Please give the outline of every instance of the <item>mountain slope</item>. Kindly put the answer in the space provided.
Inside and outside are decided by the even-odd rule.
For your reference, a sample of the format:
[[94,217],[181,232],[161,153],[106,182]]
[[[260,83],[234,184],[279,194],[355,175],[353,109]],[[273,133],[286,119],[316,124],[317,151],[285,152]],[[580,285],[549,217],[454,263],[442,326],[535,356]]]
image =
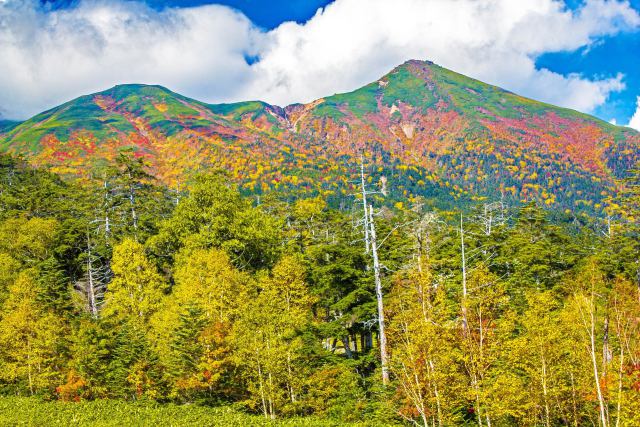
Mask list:
[[17,121],[5,120],[0,119],[0,134],[7,132],[21,123]]
[[413,201],[418,195],[453,204],[460,200],[506,197],[515,200],[539,200],[555,208],[601,210],[603,199],[615,192],[614,179],[620,177],[640,159],[640,134],[630,129],[617,127],[587,115],[538,102],[464,76],[425,61],[408,61],[378,80],[351,93],[333,95],[307,104],[295,104],[282,108],[257,101],[228,104],[211,105],[188,98],[158,86],[122,85],[97,94],[84,96],[36,116],[6,131],[0,138],[0,148],[27,156],[33,164],[49,167],[60,173],[89,176],[127,147],[147,159],[151,172],[170,186],[178,186],[193,173],[204,168],[223,168],[247,191],[259,193],[271,188],[303,194],[320,194],[338,202],[353,191],[354,166],[363,152],[370,164],[374,183],[385,177],[390,201]]

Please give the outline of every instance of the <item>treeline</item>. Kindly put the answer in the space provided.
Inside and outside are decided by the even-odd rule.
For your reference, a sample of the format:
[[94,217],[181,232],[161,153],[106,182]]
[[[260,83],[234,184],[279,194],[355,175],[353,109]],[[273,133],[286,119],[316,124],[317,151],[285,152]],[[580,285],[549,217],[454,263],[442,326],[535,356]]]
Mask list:
[[[275,194],[244,198],[222,174],[200,175],[180,193],[158,186],[138,158],[124,153],[86,182],[63,181],[54,175],[30,168],[13,158],[0,157],[0,392],[6,395],[38,395],[52,400],[142,399],[215,405],[232,403],[272,418],[311,414],[345,420],[369,420],[377,424],[406,422],[422,425],[640,425],[640,241],[638,237],[639,200],[637,180],[627,183],[628,190],[616,203],[624,213],[588,223],[550,221],[547,212],[531,204],[513,208],[490,202],[467,212],[434,212],[419,202],[391,210],[381,205],[370,216],[375,225],[380,268],[374,268],[371,247],[365,248],[362,201],[356,197],[351,210],[332,210],[319,198],[283,201]],[[374,275],[381,273],[390,381],[383,386],[380,355],[380,331]]]

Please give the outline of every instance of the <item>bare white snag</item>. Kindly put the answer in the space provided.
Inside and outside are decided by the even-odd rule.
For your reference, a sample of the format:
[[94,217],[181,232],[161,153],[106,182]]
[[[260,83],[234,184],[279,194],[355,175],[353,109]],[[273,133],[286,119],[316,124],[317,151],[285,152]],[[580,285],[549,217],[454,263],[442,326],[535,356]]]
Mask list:
[[[137,233],[138,227],[138,217],[136,209],[135,190],[134,185],[130,183],[128,190],[128,194],[127,197],[130,203],[132,223],[134,230],[134,234]],[[128,171],[128,176],[131,181],[134,179],[130,171]],[[137,240],[137,234],[136,237]]]
[[92,317],[97,318],[99,315],[100,307],[103,301],[107,284],[110,280],[111,272],[109,266],[101,261],[100,257],[94,253],[93,249],[94,245],[91,240],[89,232],[87,232],[86,248],[85,252],[86,260],[86,274],[74,284],[75,289],[81,294],[85,302],[85,309]]
[[109,196],[108,183],[105,177],[104,186],[104,213],[105,217],[104,219],[105,227],[104,232],[106,241],[108,240],[111,230],[109,215]]
[[589,349],[593,370],[593,375],[599,406],[600,423],[601,427],[608,427],[608,415],[600,381],[600,374],[597,361],[596,326],[594,294],[593,288],[590,296],[583,296],[579,306],[583,324],[589,340]]
[[88,241],[87,271],[88,280],[87,289],[87,295],[89,310],[91,314],[96,319],[98,315],[98,307],[96,295],[96,279],[94,276],[92,261],[92,257],[90,243]]
[[383,385],[387,385],[389,381],[388,359],[387,348],[387,341],[386,337],[384,311],[382,287],[380,273],[380,265],[378,257],[375,224],[373,218],[373,206],[369,205],[369,219],[372,259],[373,257],[374,276],[376,293],[379,329],[379,334],[381,361],[382,375]]
[[389,375],[387,345],[387,341],[385,329],[384,308],[380,268],[380,264],[378,256],[378,245],[376,239],[375,223],[373,217],[373,205],[367,205],[366,195],[367,195],[364,173],[364,163],[363,156],[361,156],[361,187],[363,202],[364,218],[365,240],[365,253],[371,252],[372,256],[378,316],[380,353],[381,359],[382,379],[383,385],[387,385],[389,381]]

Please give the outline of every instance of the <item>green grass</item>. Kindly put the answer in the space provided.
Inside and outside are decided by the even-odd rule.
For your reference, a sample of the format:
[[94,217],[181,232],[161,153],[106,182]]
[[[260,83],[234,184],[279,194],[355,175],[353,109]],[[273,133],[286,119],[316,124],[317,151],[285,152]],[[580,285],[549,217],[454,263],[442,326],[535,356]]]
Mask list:
[[251,415],[229,406],[211,407],[195,405],[160,404],[153,402],[128,402],[113,400],[84,401],[79,403],[49,402],[27,397],[0,397],[0,425],[5,426],[96,426],[100,427],[115,426],[168,426],[292,426],[308,427],[321,426],[364,426],[368,424],[350,424],[335,420],[322,419],[314,417],[294,418],[270,421],[259,415]]
[[408,68],[402,67],[387,76],[388,84],[384,91],[383,99],[382,100],[385,105],[390,106],[398,102],[402,102],[413,106],[422,108],[423,112],[434,105],[437,101],[432,92],[425,84],[425,81],[411,73]]
[[362,118],[365,114],[377,112],[377,102],[376,98],[379,92],[379,86],[376,81],[359,89],[348,93],[337,94],[325,98],[325,102],[315,108],[315,115],[325,115],[338,120],[343,114],[338,107],[344,107],[352,112],[357,117]]
[[239,118],[244,114],[251,113],[254,118],[258,115],[264,113],[267,104],[260,101],[247,101],[243,102],[224,104],[213,104],[205,106],[215,114],[232,116],[235,120]]
[[0,119],[0,134],[4,133],[9,131],[20,124],[22,122],[9,120],[4,120]]
[[47,134],[52,133],[61,140],[66,141],[73,130],[83,129],[92,132],[96,138],[101,139],[108,137],[110,133],[104,125],[107,124],[126,133],[135,130],[133,126],[121,116],[113,113],[107,113],[94,103],[92,96],[84,96],[37,115],[14,128],[7,134],[13,144],[17,143],[29,146],[32,150],[36,151],[40,148],[39,143],[40,139]]
[[[492,115],[515,119],[523,119],[523,113],[532,116],[542,116],[552,111],[559,116],[567,119],[593,122],[609,131],[615,131],[616,127],[595,117],[573,110],[530,99],[468,77],[434,64],[430,67],[433,73],[434,79],[442,91],[450,96],[457,109],[470,117],[482,117],[491,119],[491,117],[479,112],[478,108],[488,110]],[[476,93],[469,92],[469,88]]]

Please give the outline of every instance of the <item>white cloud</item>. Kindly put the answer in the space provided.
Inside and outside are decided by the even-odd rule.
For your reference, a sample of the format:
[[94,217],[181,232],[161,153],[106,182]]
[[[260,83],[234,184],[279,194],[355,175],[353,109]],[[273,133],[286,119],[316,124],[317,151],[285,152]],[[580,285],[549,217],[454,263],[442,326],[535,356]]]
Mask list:
[[[614,0],[589,0],[576,12],[569,11],[557,0],[339,0],[320,11],[305,24],[286,23],[269,32],[257,28],[243,15],[220,5],[155,11],[140,3],[118,0],[83,0],[74,8],[52,12],[39,8],[37,0],[9,0],[0,4],[0,113],[8,117],[24,117],[82,94],[100,90],[118,83],[136,82],[161,84],[186,95],[212,102],[260,98],[281,105],[293,102],[304,102],[333,93],[351,90],[377,79],[392,68],[408,59],[429,59],[446,67],[530,97],[588,112],[605,102],[610,92],[623,89],[622,76],[591,80],[575,74],[565,76],[535,67],[535,58],[545,52],[572,50],[587,46],[605,36],[640,27],[640,15],[625,2]],[[245,56],[258,56],[260,60],[250,66],[245,60]]]
[[80,95],[105,89],[119,83],[158,83],[180,92],[206,99],[224,99],[253,75],[251,69],[244,59],[244,54],[254,54],[255,37],[261,35],[244,15],[222,6],[213,6],[155,11],[140,3],[112,1],[82,1],[77,8],[48,12],[37,6],[38,0],[10,0],[0,4],[0,106],[9,117],[29,115]]
[[384,0],[338,0],[305,24],[286,24],[272,32],[261,62],[255,67],[259,72],[245,94],[260,94],[264,98],[282,104],[295,99],[305,101],[336,92],[350,90],[377,78],[394,66],[408,58],[429,59],[443,66],[530,97],[588,112],[605,101],[609,92],[622,89],[621,76],[593,81],[577,75],[565,76],[535,67],[535,58],[543,52],[573,50],[588,45],[599,37],[613,34],[628,28],[640,26],[640,17],[628,4],[611,1],[592,0],[576,13],[566,10],[561,2],[550,0],[398,0],[391,2]]
[[630,127],[640,131],[640,96],[638,96],[637,99],[637,107],[636,111],[630,120],[628,127]]

